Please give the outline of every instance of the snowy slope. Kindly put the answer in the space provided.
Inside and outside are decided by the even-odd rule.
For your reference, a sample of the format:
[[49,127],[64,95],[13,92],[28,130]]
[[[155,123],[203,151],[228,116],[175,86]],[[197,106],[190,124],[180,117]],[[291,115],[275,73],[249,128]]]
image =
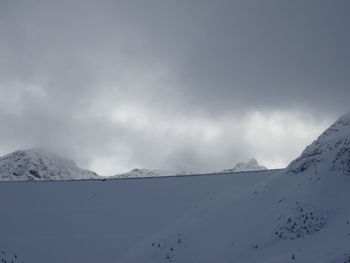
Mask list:
[[223,172],[236,172],[249,171],[253,171],[266,170],[268,169],[264,166],[259,165],[256,159],[252,158],[247,162],[240,162],[238,163],[231,169],[224,170]]
[[[0,249],[12,258],[16,255],[20,262],[67,262],[162,263],[167,262],[190,263],[265,263],[296,262],[339,263],[350,262],[350,178],[347,174],[346,155],[341,154],[346,148],[346,138],[350,128],[342,118],[327,132],[327,137],[320,136],[322,144],[314,142],[322,153],[316,155],[319,161],[315,169],[311,165],[306,169],[296,170],[308,157],[302,158],[305,152],[286,169],[196,176],[78,181],[34,182],[0,182]],[[343,146],[337,145],[340,140]]]
[[9,154],[0,158],[0,180],[5,181],[14,181],[21,180],[19,181],[32,180],[64,180],[85,179],[100,178],[96,173],[86,170],[78,168],[73,161],[67,160],[39,148],[33,148],[35,149],[23,150],[19,150]]
[[1,225],[0,248],[8,254],[16,255],[26,262],[122,262],[179,262],[183,263],[206,262],[292,262],[293,253],[299,262],[337,262],[342,263],[345,258],[344,253],[349,253],[350,216],[349,199],[349,178],[340,173],[322,174],[323,178],[318,180],[313,173],[306,173],[302,176],[287,176],[283,170],[271,171],[247,172],[230,174],[143,179],[39,182],[0,182],[0,211]]
[[[350,249],[350,230],[349,183],[349,178],[340,173],[333,173],[333,177],[326,173],[322,174],[323,178],[319,179],[312,173],[299,177],[288,176],[283,171],[278,174],[267,176],[265,180],[236,188],[232,185],[207,200],[203,200],[196,208],[184,214],[167,227],[163,229],[141,244],[132,248],[129,253],[118,262],[238,262],[294,262],[293,258],[299,262],[345,262]],[[237,178],[231,184],[238,183],[243,179]],[[270,172],[258,172],[259,175]]]
[[[157,241],[163,230],[171,226],[186,215],[193,219],[197,219],[197,212],[203,211],[203,206],[209,208],[221,202],[219,196],[225,192],[235,192],[244,189],[252,188],[260,182],[276,175],[279,171],[256,173],[252,172],[240,173],[233,176],[229,174],[198,176],[168,177],[144,179],[116,179],[81,181],[11,182],[0,182],[0,233],[0,249],[13,256],[15,254],[26,263],[41,263],[110,262],[126,262],[128,256],[139,250],[139,245],[146,244],[147,249],[154,251],[152,243]],[[185,234],[182,229],[180,235],[181,242],[185,242]],[[141,262],[154,262],[145,259]]]

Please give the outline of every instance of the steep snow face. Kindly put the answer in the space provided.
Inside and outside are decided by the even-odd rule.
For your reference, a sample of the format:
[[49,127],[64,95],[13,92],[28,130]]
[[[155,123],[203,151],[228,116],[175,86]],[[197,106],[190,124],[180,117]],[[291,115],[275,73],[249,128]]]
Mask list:
[[67,180],[100,178],[96,173],[87,170],[81,169],[72,161],[59,157],[42,149],[34,148],[36,149],[23,150],[19,150],[0,158],[0,180],[7,181],[45,180]]
[[253,171],[266,170],[268,169],[264,166],[259,165],[256,159],[252,158],[247,162],[240,162],[235,165],[234,168],[225,170],[222,172],[236,172],[249,171]]
[[341,117],[322,134],[302,152],[301,156],[294,160],[287,168],[287,172],[297,174],[312,168],[316,174],[321,165],[322,166],[329,170],[340,171],[346,174],[350,175],[350,113],[349,113]]
[[120,174],[114,176],[112,177],[119,178],[137,178],[150,177],[169,176],[170,174],[169,172],[161,170],[140,169],[139,169],[137,168],[128,172]]

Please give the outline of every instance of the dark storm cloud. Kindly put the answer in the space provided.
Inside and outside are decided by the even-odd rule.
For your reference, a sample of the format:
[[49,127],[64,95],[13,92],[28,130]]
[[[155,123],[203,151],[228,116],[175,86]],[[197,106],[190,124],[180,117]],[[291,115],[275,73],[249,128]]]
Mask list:
[[[0,1],[0,90],[1,152],[38,145],[43,146],[78,160],[80,164],[108,173],[138,166],[171,169],[213,170],[232,166],[232,162],[255,156],[272,165],[283,165],[333,118],[348,109],[349,88],[350,38],[347,33],[350,22],[348,12],[350,5],[348,1],[92,1],[4,1]],[[272,143],[266,145],[256,140],[279,136],[279,145],[287,145],[288,137],[270,130],[270,126],[276,129],[288,119],[296,122],[295,116],[301,117],[301,123],[295,131],[288,130],[290,136],[299,141],[299,147],[283,151]],[[247,130],[259,129],[264,138],[254,135],[247,137]],[[263,125],[251,127],[259,120],[265,120]],[[307,127],[312,132],[305,134],[302,130]]]

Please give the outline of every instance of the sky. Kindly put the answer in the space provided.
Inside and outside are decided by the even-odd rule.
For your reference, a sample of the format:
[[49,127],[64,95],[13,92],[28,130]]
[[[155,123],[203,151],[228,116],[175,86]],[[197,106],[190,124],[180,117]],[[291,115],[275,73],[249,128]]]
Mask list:
[[236,0],[180,0],[176,1],[164,0],[109,0],[41,1],[0,0],[0,155],[6,154],[14,150],[41,147],[76,161],[79,166],[93,170],[102,175],[111,175],[127,171],[137,167],[172,171],[205,172],[218,171],[233,167],[236,162],[255,157],[261,164],[271,168],[285,167],[292,160],[327,127],[341,115],[349,111],[350,50],[349,17],[350,2],[346,0],[325,1],[321,0]]

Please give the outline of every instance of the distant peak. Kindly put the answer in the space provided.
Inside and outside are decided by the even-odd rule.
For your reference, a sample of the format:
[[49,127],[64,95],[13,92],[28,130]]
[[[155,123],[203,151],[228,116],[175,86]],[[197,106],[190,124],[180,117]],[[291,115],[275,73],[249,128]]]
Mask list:
[[233,172],[250,171],[255,171],[264,170],[268,169],[264,166],[259,165],[259,164],[255,158],[251,158],[248,162],[239,162],[231,169],[224,170],[223,172]]
[[95,173],[78,167],[73,160],[65,159],[49,152],[42,148],[30,148],[32,149],[20,150],[15,151],[0,158],[0,181],[5,180],[9,181],[14,180],[62,180],[85,179],[99,178],[99,176]]
[[35,147],[31,148],[22,150],[17,150],[9,154],[10,155],[15,155],[33,159],[53,159],[62,162],[68,163],[73,166],[76,166],[75,162],[71,160],[64,158],[58,155],[51,152],[44,148],[40,147]]

